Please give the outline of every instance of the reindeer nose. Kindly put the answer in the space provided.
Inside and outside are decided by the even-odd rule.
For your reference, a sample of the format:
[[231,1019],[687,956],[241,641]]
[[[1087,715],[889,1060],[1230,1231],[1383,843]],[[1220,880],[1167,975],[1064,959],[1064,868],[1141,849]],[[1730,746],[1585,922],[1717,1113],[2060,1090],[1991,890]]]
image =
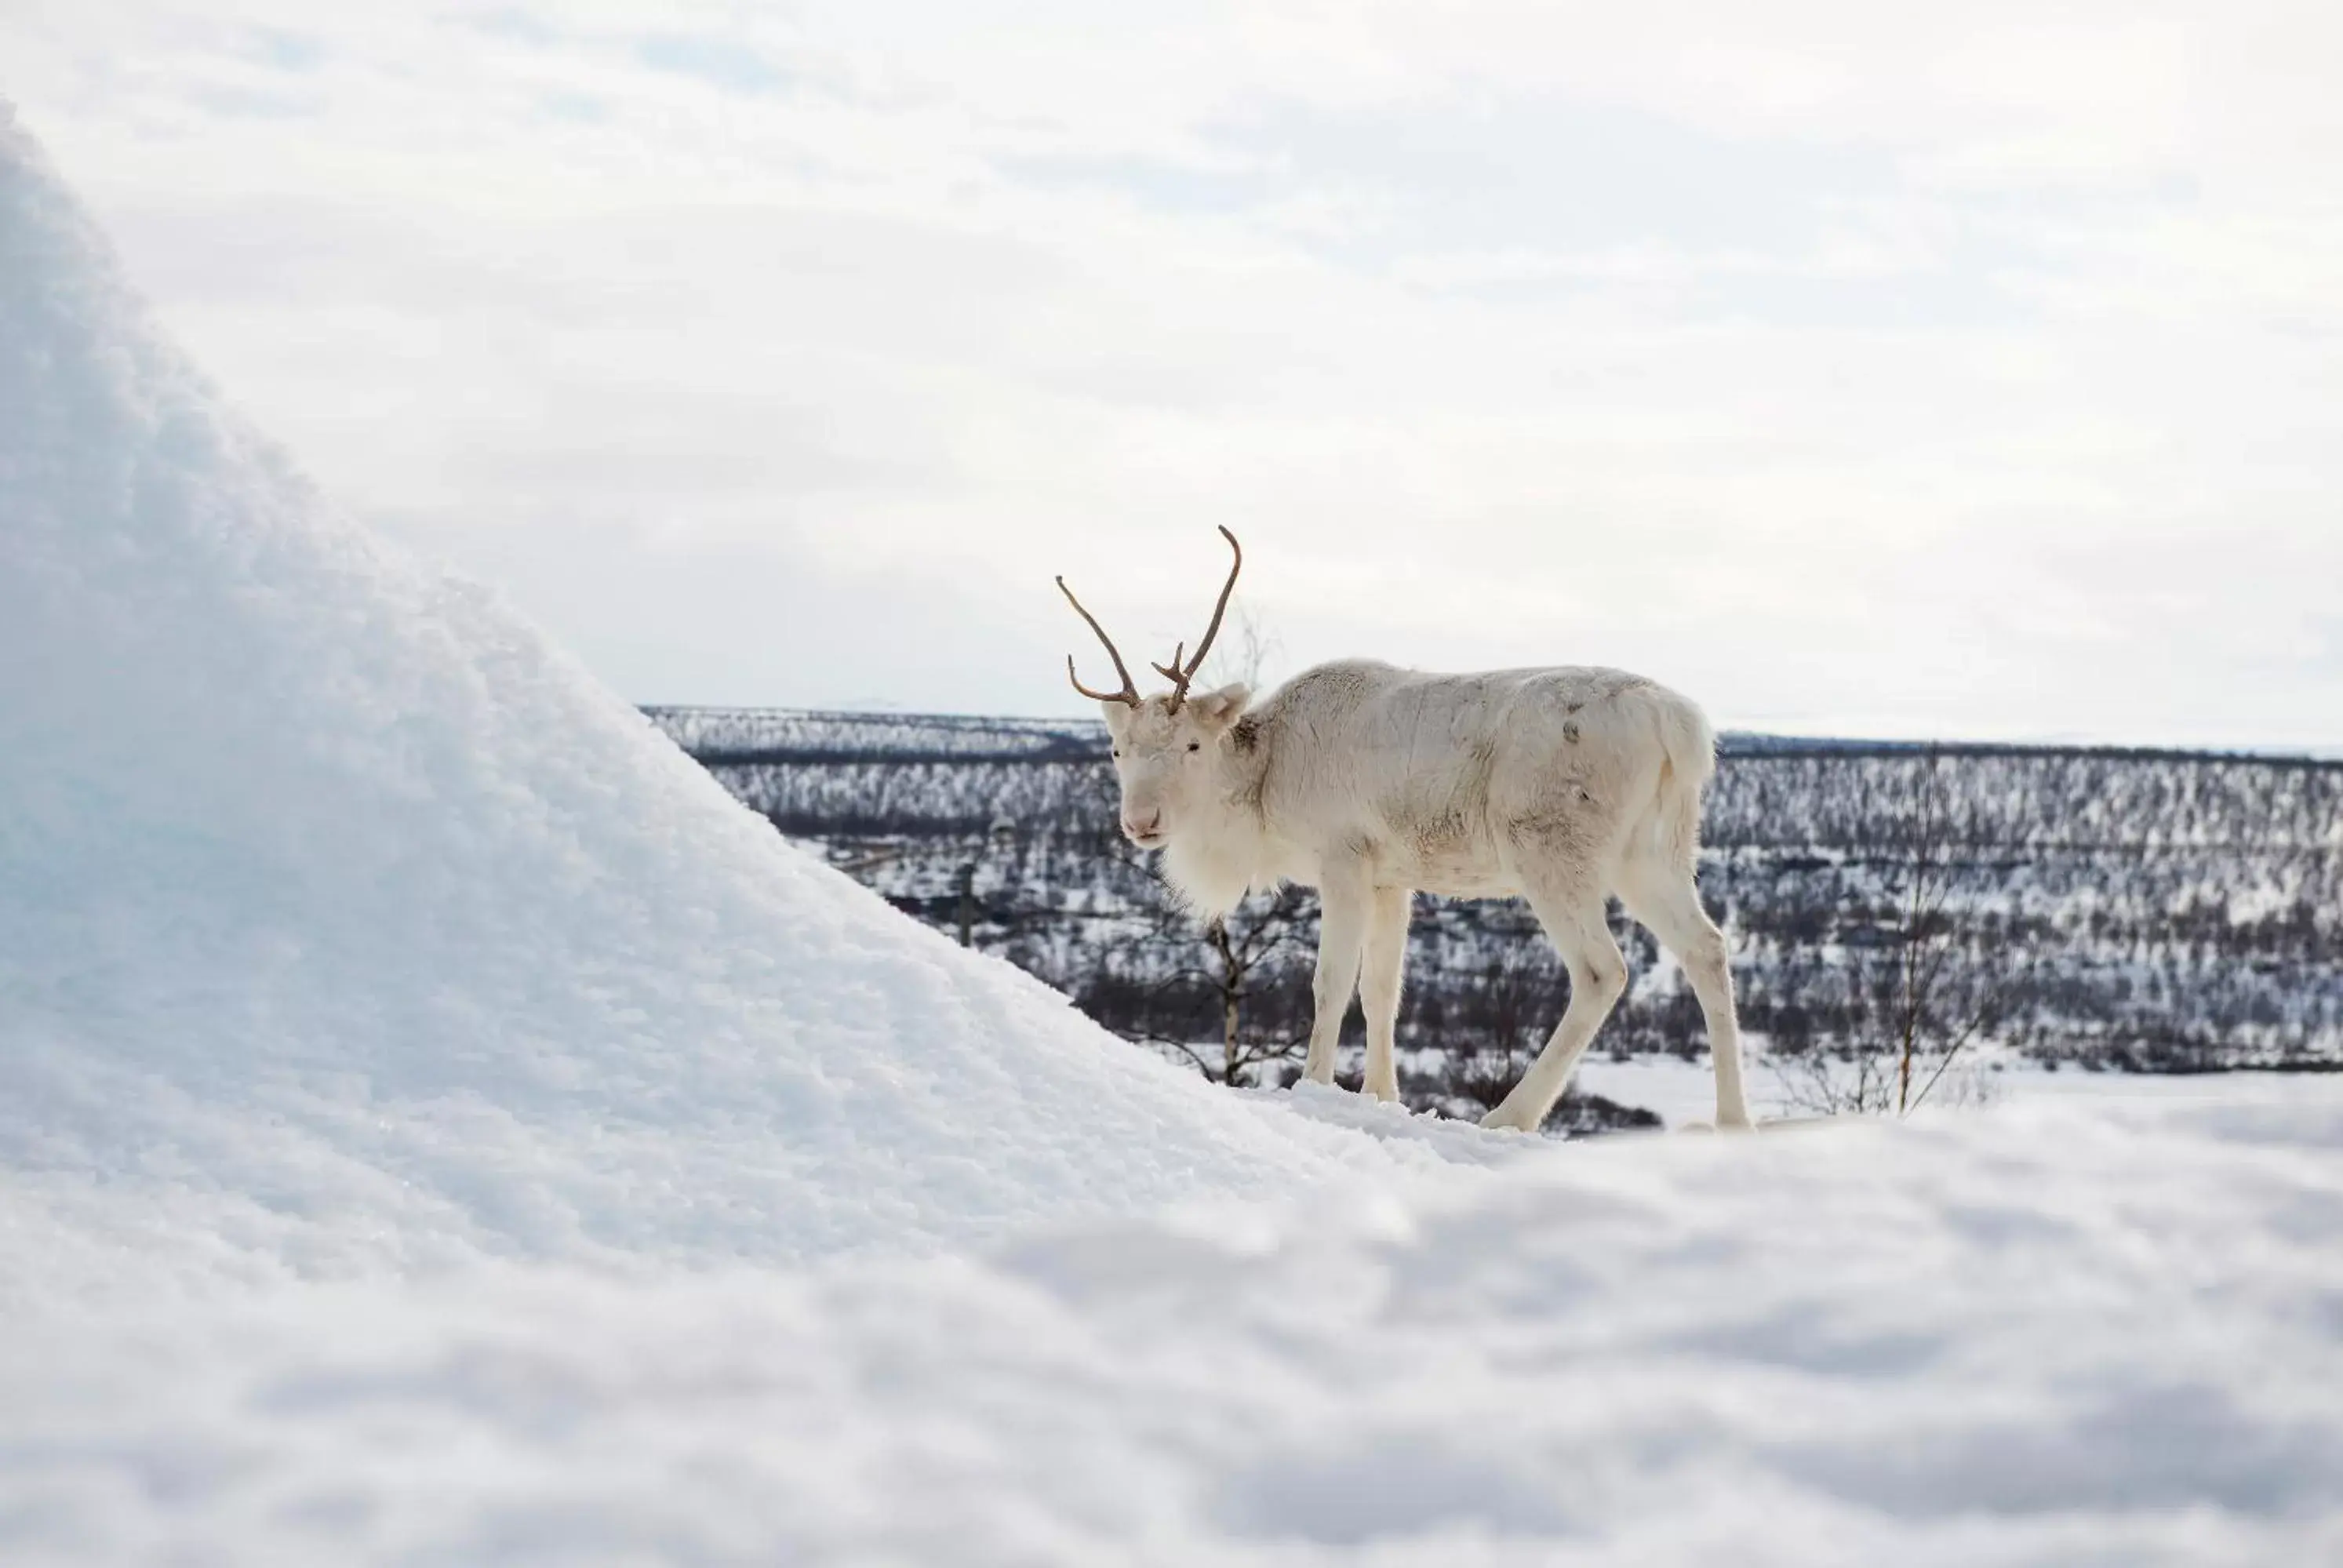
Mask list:
[[1157,830],[1162,819],[1160,808],[1142,821],[1130,815],[1123,816],[1121,825],[1126,837],[1135,840],[1151,837]]

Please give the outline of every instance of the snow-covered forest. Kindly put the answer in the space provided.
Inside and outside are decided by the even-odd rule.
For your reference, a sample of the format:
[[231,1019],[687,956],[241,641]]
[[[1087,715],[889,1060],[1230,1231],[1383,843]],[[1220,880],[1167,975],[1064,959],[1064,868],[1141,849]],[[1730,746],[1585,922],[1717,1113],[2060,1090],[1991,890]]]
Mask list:
[[[1940,977],[1927,1022],[2051,1062],[2164,1071],[2343,1062],[2343,762],[2114,749],[1887,746],[1727,735],[1707,805],[1703,892],[1733,940],[1745,1022],[1775,1051],[1835,1054],[1869,1048],[1887,1028],[1882,983],[1909,940],[1933,943]],[[650,717],[746,803],[904,910],[1037,974],[1126,1037],[1196,1045],[1222,1041],[1228,993],[1239,991],[1241,1056],[1257,1070],[1307,1035],[1314,908],[1309,893],[1254,900],[1217,942],[1175,910],[1149,866],[1115,831],[1115,789],[1101,728],[1080,722],[661,708]],[[1458,1098],[1495,1084],[1543,1039],[1567,995],[1567,979],[1521,904],[1422,899],[1415,915],[1403,1039],[1418,1103]],[[1648,933],[1617,920],[1639,981],[1598,1042],[1613,1053],[1700,1050],[1697,1007]],[[1913,917],[1916,893],[1930,901],[1926,930]]]

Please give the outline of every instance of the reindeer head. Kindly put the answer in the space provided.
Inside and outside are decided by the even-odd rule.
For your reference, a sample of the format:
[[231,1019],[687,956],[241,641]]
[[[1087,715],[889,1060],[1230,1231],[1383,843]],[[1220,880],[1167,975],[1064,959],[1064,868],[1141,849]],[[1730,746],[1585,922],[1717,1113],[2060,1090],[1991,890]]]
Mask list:
[[1141,698],[1111,640],[1060,578],[1057,585],[1105,647],[1122,683],[1112,694],[1092,690],[1081,683],[1071,656],[1068,659],[1068,677],[1077,690],[1100,702],[1112,739],[1114,762],[1121,792],[1121,827],[1128,839],[1143,849],[1160,848],[1211,783],[1212,766],[1232,726],[1243,710],[1250,694],[1242,683],[1192,697],[1189,689],[1218,632],[1242,565],[1242,549],[1226,527],[1219,528],[1236,556],[1205,632],[1192,658],[1184,658],[1184,643],[1177,647],[1172,663],[1151,667],[1173,684],[1169,694]]

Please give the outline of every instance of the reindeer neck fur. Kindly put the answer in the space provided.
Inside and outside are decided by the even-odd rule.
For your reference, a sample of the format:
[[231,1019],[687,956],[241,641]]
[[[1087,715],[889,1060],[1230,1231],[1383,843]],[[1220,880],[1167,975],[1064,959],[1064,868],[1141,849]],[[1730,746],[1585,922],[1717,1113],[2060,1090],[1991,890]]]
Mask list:
[[1209,922],[1233,911],[1249,891],[1273,881],[1273,853],[1262,806],[1262,786],[1268,764],[1266,738],[1256,718],[1248,714],[1221,746],[1212,789],[1176,825],[1162,854],[1165,878],[1191,910]]

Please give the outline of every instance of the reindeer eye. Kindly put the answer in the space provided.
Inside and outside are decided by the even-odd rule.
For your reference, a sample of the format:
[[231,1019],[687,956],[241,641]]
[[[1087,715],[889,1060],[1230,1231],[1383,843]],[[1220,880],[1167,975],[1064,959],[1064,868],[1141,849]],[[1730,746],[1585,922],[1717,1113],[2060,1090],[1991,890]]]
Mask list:
[[1121,754],[1119,748],[1116,748],[1111,750],[1112,757],[1116,759],[1120,758]]
[[1192,752],[1196,751],[1200,749],[1200,742],[1192,740],[1187,745],[1187,749]]

